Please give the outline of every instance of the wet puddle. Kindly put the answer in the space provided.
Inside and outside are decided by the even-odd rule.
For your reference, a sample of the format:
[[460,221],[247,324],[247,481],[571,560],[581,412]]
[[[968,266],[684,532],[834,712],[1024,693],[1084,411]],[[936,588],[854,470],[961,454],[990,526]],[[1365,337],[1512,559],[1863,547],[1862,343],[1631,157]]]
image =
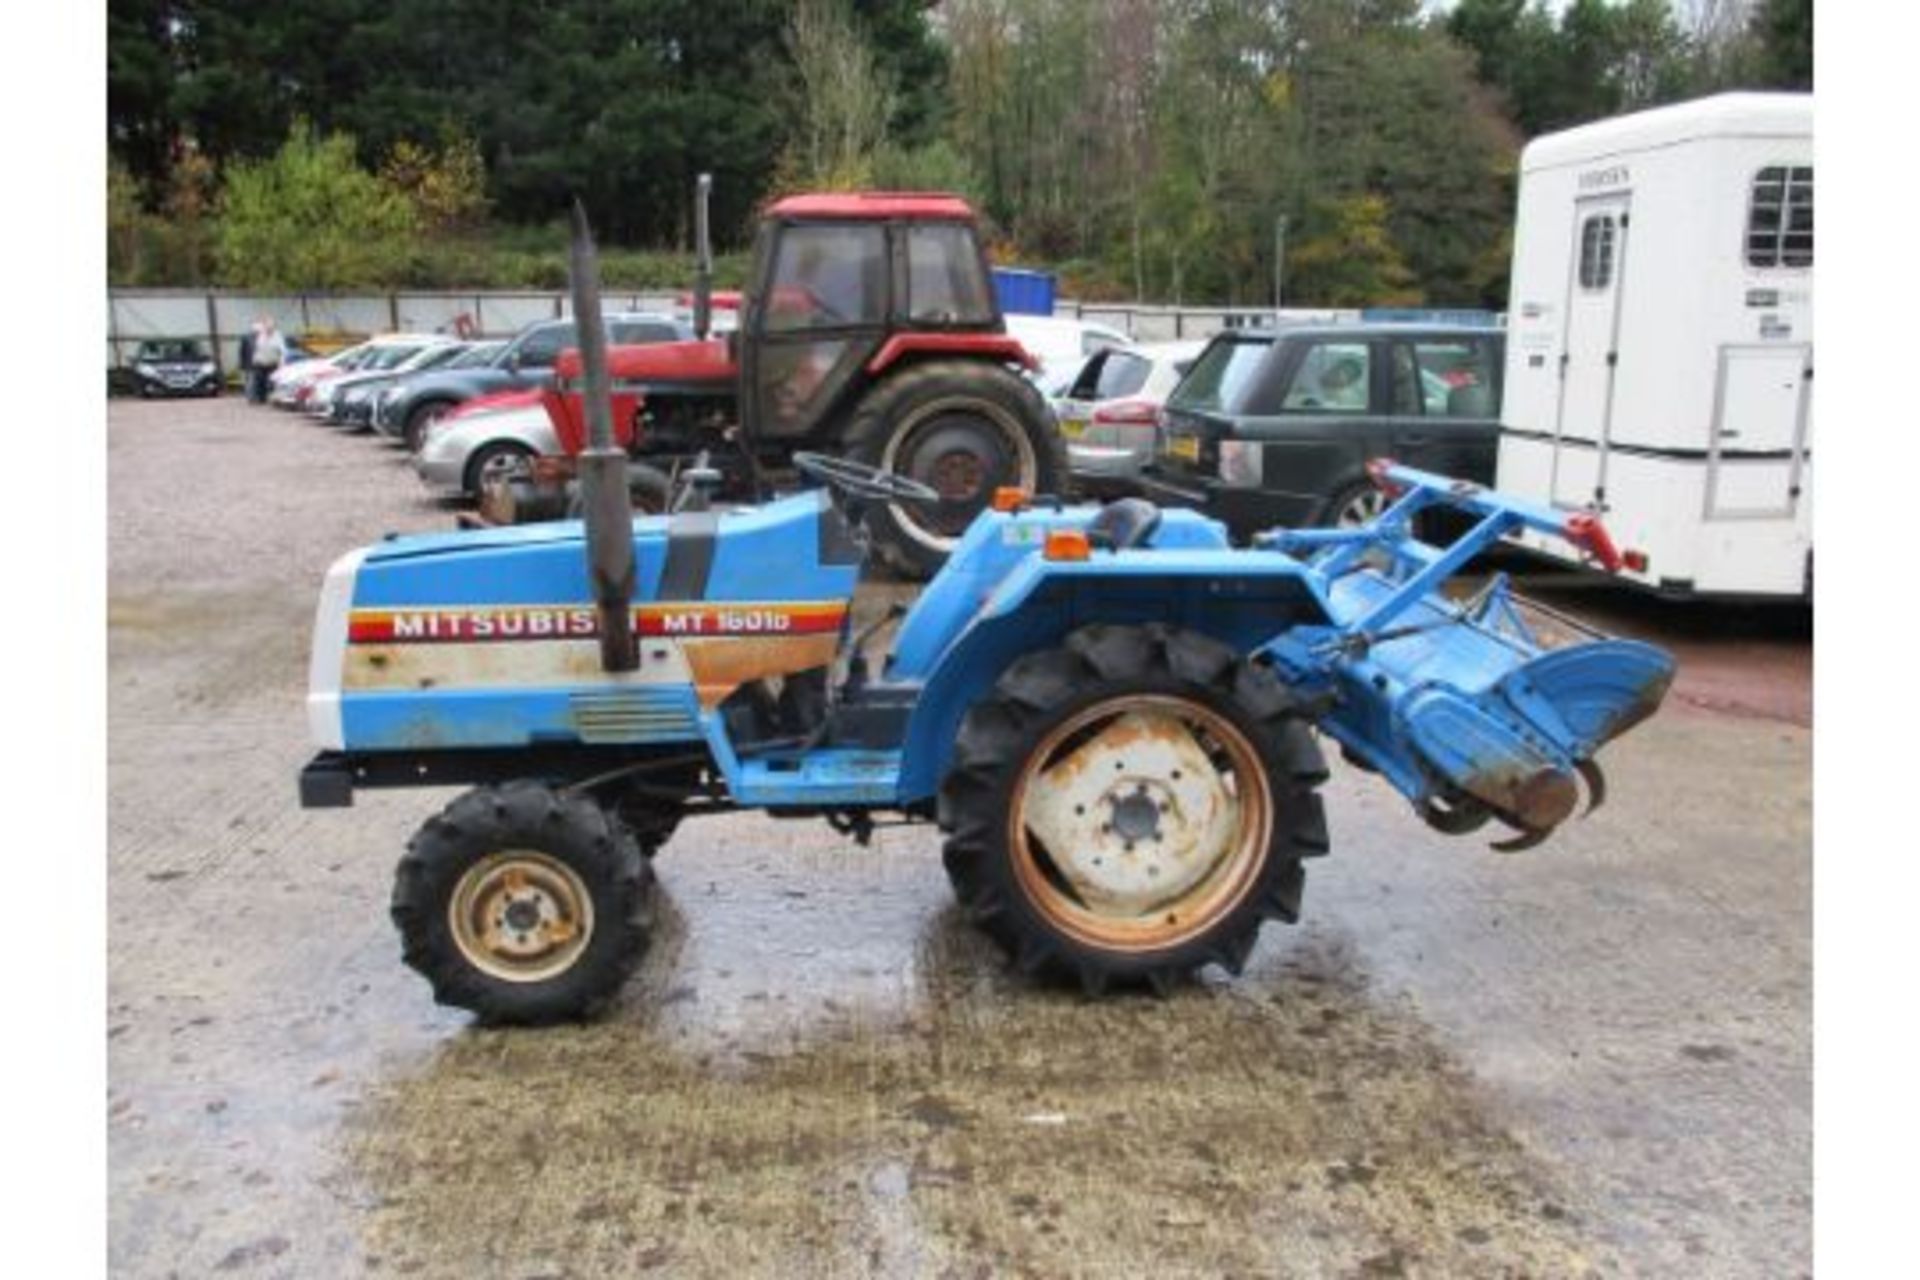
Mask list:
[[[713,1275],[1579,1274],[1604,1264],[1548,1174],[1484,1114],[1472,1081],[1439,1049],[1411,1010],[1375,994],[1338,937],[1315,929],[1271,929],[1242,980],[1200,981],[1163,1000],[1144,995],[1096,1001],[1016,980],[952,908],[931,905],[933,883],[844,904],[792,903],[781,924],[745,929],[743,919],[835,876],[764,886],[756,907],[707,896],[706,867],[666,853],[661,873],[679,901],[617,1011],[598,1025],[533,1033],[463,1030],[414,1068],[373,1088],[349,1122],[348,1165],[371,1207],[362,1262],[371,1271],[434,1275],[578,1276],[646,1272]],[[903,899],[929,908],[901,935]]]

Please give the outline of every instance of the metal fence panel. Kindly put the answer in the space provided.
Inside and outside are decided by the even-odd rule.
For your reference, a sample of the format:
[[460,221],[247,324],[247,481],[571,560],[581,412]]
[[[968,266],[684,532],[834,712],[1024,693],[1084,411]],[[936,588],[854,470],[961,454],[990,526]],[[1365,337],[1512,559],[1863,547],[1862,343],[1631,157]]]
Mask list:
[[[143,338],[197,337],[214,343],[224,367],[236,366],[239,336],[258,318],[271,315],[282,332],[301,334],[320,331],[369,335],[391,331],[454,333],[464,318],[477,337],[508,337],[530,324],[570,314],[564,291],[514,290],[414,291],[374,294],[265,295],[217,290],[109,290],[109,365],[124,365]],[[1345,322],[1362,318],[1357,309],[1297,308],[1286,309],[1178,307],[1062,300],[1054,315],[1100,322],[1130,333],[1136,342],[1203,339],[1221,330],[1276,322]],[[608,309],[671,313],[681,310],[677,291],[605,291]]]
[[475,294],[477,306],[476,318],[480,332],[490,335],[510,335],[535,322],[553,319],[562,313],[557,292],[533,294]]
[[399,330],[410,332],[457,332],[464,316],[477,336],[507,336],[503,334],[485,334],[478,327],[478,317],[481,309],[478,297],[472,293],[405,293],[392,295],[393,320]]

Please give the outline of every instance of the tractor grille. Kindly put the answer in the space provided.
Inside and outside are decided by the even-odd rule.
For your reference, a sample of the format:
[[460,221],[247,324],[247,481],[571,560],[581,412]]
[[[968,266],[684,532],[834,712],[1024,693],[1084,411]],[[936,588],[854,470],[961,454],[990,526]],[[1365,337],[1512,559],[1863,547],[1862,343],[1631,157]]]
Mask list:
[[581,741],[589,743],[622,743],[679,740],[699,737],[698,725],[680,690],[636,688],[609,692],[575,693],[570,699],[572,717]]

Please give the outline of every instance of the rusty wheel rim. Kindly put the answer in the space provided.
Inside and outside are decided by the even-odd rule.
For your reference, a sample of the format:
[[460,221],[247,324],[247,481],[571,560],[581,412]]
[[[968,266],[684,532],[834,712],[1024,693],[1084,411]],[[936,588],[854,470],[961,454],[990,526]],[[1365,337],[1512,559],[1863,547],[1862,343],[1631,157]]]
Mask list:
[[1009,840],[1017,882],[1029,902],[1056,928],[1085,945],[1126,952],[1156,952],[1176,947],[1205,934],[1250,894],[1268,857],[1273,817],[1271,789],[1257,752],[1244,733],[1223,715],[1196,701],[1169,695],[1131,695],[1097,702],[1055,727],[1031,754],[1015,786],[1009,817]]
[[508,982],[531,983],[555,977],[572,966],[589,943],[593,928],[592,902],[583,880],[568,866],[547,854],[529,850],[510,850],[487,855],[462,874],[449,901],[449,922],[457,947],[468,962],[486,974]]

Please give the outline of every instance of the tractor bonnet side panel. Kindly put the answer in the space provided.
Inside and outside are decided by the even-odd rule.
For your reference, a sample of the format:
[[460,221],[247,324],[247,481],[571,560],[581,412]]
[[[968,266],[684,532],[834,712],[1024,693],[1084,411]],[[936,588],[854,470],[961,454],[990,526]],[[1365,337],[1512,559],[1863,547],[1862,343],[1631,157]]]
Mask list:
[[311,706],[319,744],[353,752],[570,744],[647,744],[702,740],[704,713],[745,680],[825,664],[837,650],[856,573],[814,493],[739,515],[706,513],[635,521],[636,598],[632,613],[642,649],[639,671],[609,675],[602,668],[578,522],[388,541],[331,577],[316,628]]

